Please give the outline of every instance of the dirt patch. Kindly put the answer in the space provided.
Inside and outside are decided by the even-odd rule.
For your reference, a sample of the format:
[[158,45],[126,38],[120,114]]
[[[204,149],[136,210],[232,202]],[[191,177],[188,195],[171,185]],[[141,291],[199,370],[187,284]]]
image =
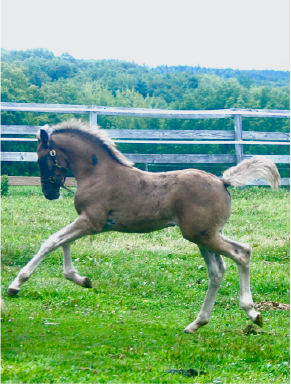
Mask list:
[[290,310],[290,306],[289,304],[285,304],[272,301],[266,301],[266,300],[259,303],[255,304],[256,309],[261,310],[285,310],[289,311]]
[[247,335],[253,334],[255,335],[260,334],[264,334],[268,333],[259,329],[255,326],[252,324],[250,324],[246,326],[242,331],[243,333]]

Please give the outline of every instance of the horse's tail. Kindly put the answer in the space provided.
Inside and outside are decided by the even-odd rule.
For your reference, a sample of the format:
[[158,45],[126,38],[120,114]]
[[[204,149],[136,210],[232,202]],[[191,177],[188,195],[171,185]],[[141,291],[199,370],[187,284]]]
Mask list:
[[255,156],[249,160],[245,160],[240,163],[236,166],[230,168],[223,172],[222,180],[226,186],[229,185],[237,187],[244,186],[249,182],[259,178],[261,178],[267,181],[273,189],[278,189],[280,182],[280,175],[276,166],[273,162],[266,158],[261,156]]

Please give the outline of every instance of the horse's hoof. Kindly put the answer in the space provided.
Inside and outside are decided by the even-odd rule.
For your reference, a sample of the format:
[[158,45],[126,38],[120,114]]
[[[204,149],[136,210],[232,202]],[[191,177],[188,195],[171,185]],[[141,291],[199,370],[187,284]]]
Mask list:
[[87,277],[85,277],[84,281],[82,286],[85,288],[93,288],[93,286],[91,280]]
[[253,322],[257,325],[261,327],[263,327],[263,323],[262,316],[259,312],[256,318]]
[[183,333],[188,334],[194,334],[195,332],[190,329],[187,327],[186,327],[183,332]]
[[9,287],[7,294],[7,296],[14,296],[18,294],[19,290],[20,289],[10,288]]

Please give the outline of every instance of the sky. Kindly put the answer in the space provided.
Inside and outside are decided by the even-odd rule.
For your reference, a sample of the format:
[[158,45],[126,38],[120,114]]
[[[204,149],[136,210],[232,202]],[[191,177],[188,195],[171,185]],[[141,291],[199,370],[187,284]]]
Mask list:
[[290,70],[290,0],[133,0],[1,0],[1,46],[5,49],[24,50],[34,48],[46,48],[58,56],[66,52],[77,59],[118,59],[152,67],[160,65],[184,65],[211,68],[227,68],[247,70]]

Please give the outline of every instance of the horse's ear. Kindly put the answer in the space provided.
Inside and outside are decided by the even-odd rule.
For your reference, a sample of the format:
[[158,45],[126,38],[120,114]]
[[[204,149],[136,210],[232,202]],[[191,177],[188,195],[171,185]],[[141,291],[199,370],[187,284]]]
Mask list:
[[48,148],[48,144],[49,138],[47,131],[44,129],[40,129],[37,134],[37,138],[41,143],[41,144],[44,148]]

